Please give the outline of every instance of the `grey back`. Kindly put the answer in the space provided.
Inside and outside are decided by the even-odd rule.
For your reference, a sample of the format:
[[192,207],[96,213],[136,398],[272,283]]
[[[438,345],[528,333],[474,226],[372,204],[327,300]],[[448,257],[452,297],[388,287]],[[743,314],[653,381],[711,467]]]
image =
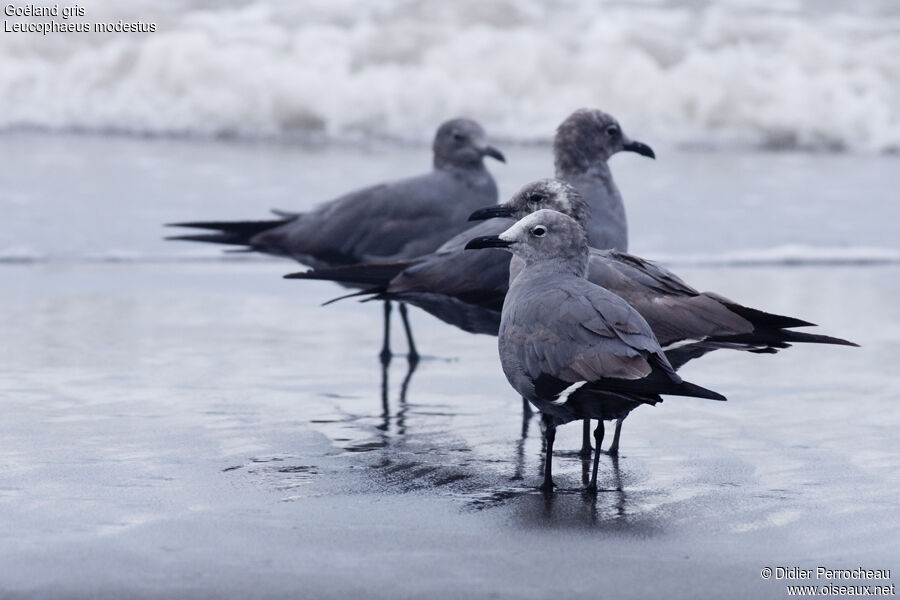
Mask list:
[[499,238],[515,242],[510,249],[525,262],[523,269],[512,283],[504,301],[499,334],[499,347],[503,370],[513,387],[526,398],[538,404],[546,401],[535,387],[542,375],[569,383],[597,381],[604,378],[639,379],[650,374],[653,369],[647,357],[654,354],[660,363],[667,364],[650,327],[640,314],[618,296],[584,279],[588,250],[583,229],[570,217],[548,210],[542,210],[525,217]]
[[469,225],[466,218],[474,209],[497,202],[497,185],[482,161],[485,155],[502,156],[485,143],[483,129],[470,119],[453,119],[440,126],[434,140],[434,169],[427,174],[377,185],[355,191],[323,204],[312,211],[298,215],[283,225],[264,231],[252,238],[251,243],[255,249],[288,256],[316,268],[323,268],[364,262],[404,260],[432,252],[450,237],[465,230]]

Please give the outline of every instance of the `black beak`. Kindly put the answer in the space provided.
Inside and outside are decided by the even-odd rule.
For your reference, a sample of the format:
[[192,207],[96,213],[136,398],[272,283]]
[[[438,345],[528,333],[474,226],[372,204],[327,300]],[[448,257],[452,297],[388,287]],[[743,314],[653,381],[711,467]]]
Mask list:
[[640,142],[635,141],[631,141],[623,145],[623,150],[634,152],[652,159],[655,159],[655,154],[651,147],[647,145]]
[[506,161],[504,155],[497,149],[489,145],[482,148],[481,152],[483,156],[489,156],[501,162],[505,163]]
[[501,217],[513,218],[513,210],[505,205],[498,205],[494,206],[488,207],[474,211],[468,218],[468,221],[478,221]]
[[501,248],[509,248],[514,242],[503,240],[498,236],[483,236],[471,240],[466,244],[465,249]]

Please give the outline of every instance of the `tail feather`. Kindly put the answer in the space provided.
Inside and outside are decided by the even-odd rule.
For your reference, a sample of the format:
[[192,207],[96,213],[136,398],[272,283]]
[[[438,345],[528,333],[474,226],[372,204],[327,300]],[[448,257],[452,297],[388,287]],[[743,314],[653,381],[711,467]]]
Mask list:
[[661,354],[660,354],[651,356],[648,359],[652,366],[652,371],[645,377],[638,379],[603,378],[600,382],[590,383],[586,387],[595,387],[609,391],[642,395],[652,395],[657,394],[695,397],[723,401],[727,400],[723,395],[681,379]]
[[357,264],[333,268],[312,270],[285,275],[285,279],[301,279],[324,280],[345,283],[352,283],[377,287],[383,292],[393,278],[413,263],[408,262]]
[[[704,356],[709,353],[722,349],[740,350],[760,354],[774,354],[778,352],[779,348],[766,345],[757,346],[742,344],[723,342],[717,342],[702,341],[692,343],[663,351],[674,370],[678,370],[691,361]],[[783,346],[789,347],[788,343]]]
[[791,331],[782,331],[783,341],[798,343],[814,343],[825,344],[842,345],[854,347],[859,347],[859,345],[850,341],[830,336]]
[[767,312],[737,304],[729,302],[723,302],[728,309],[751,322],[758,329],[779,329],[800,327],[815,326],[813,323],[796,318]]
[[840,345],[858,347],[858,344],[843,339],[830,336],[778,329],[780,330],[756,331],[751,333],[726,336],[718,336],[707,338],[709,342],[720,342],[747,344],[755,347],[766,346],[774,348],[784,348],[789,347],[790,343],[811,343]]
[[172,241],[192,241],[221,244],[246,246],[248,243],[243,237],[227,233],[219,233],[217,234],[201,234],[178,236],[168,236],[164,239]]
[[369,289],[363,290],[343,295],[324,302],[321,306],[327,306],[342,300],[355,297],[366,296],[373,296],[360,301],[365,302],[369,300],[378,298],[383,292],[383,288],[371,288]]
[[682,381],[677,387],[677,391],[671,391],[663,392],[661,393],[672,395],[677,395],[693,397],[722,401],[727,401],[726,397],[716,392],[689,382],[687,381]]
[[301,215],[302,213],[297,212],[278,209],[271,209],[271,213],[279,217],[288,219],[292,219],[297,217]]
[[646,378],[637,380],[629,380],[610,378],[605,378],[597,382],[591,382],[583,387],[587,390],[595,389],[610,392],[615,392],[639,396],[656,395],[669,395],[694,397],[721,401],[725,401],[726,397],[718,393],[686,381],[675,381],[667,378],[653,375]]
[[260,233],[285,224],[291,221],[294,217],[276,220],[258,221],[237,221],[231,222],[225,221],[173,223],[167,224],[167,226],[211,230],[218,233],[166,237],[170,240],[196,241],[212,243],[249,246],[253,237]]

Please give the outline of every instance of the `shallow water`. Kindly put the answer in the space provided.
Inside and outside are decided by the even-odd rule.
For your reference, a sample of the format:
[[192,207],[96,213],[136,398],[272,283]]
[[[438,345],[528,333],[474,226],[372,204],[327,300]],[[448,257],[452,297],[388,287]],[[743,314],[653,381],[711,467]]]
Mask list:
[[[0,136],[0,200],[7,222],[0,230],[0,261],[98,262],[119,260],[162,261],[223,257],[219,248],[189,243],[160,243],[161,236],[184,232],[162,229],[162,223],[206,219],[265,219],[272,208],[303,210],[355,188],[392,178],[418,174],[430,168],[430,150],[420,146],[400,147],[370,142],[348,145],[308,146],[288,143],[222,142],[199,139],[131,138],[16,133]],[[611,164],[627,205],[632,252],[677,264],[688,263],[900,262],[900,241],[895,224],[900,220],[900,203],[896,202],[896,157],[830,154],[685,152],[653,143],[658,161],[626,152],[613,157]],[[526,182],[553,175],[549,146],[505,146],[507,165],[488,160],[488,166],[497,179],[502,200],[507,198]]]
[[[25,261],[0,263],[0,391],[5,417],[0,423],[0,588],[8,597],[280,597],[301,594],[317,597],[599,597],[783,597],[785,583],[760,579],[762,566],[892,568],[900,554],[897,484],[900,381],[893,363],[900,349],[900,267],[895,264],[728,267],[682,265],[677,272],[700,288],[720,291],[747,304],[821,323],[823,332],[853,339],[863,348],[797,346],[773,357],[720,352],[684,368],[685,378],[728,394],[727,404],[678,398],[635,412],[625,424],[619,461],[602,456],[598,498],[581,494],[585,465],[573,453],[581,443],[578,425],[561,428],[554,463],[559,491],[548,499],[536,490],[542,464],[538,419],[523,420],[521,404],[500,373],[494,338],[458,333],[415,309],[411,315],[423,360],[412,374],[402,355],[384,372],[376,356],[380,343],[380,307],[348,301],[321,308],[339,289],[325,283],[282,280],[297,264],[272,260],[212,261],[218,251],[160,242],[160,222],[187,218],[262,216],[262,206],[303,207],[352,181],[327,181],[337,164],[361,167],[351,177],[371,181],[399,165],[421,166],[421,150],[327,148],[26,136],[4,145],[3,208],[14,217],[0,231],[0,247],[24,247]],[[893,247],[887,223],[832,203],[814,228],[808,222],[819,203],[768,207],[782,215],[783,231],[758,226],[746,190],[757,184],[721,176],[704,196],[690,196],[695,207],[734,193],[739,225],[732,236],[759,250],[791,240],[812,246],[855,216],[861,225],[847,229],[847,244]],[[739,158],[784,174],[785,198],[804,172],[828,172],[837,181],[867,167],[877,207],[894,191],[874,186],[890,176],[854,157],[751,155]],[[714,230],[706,241],[696,220],[664,206],[655,214],[637,197],[631,208],[635,250],[671,225],[710,256],[727,247],[728,236]],[[672,167],[620,157],[622,190],[652,191],[687,165],[732,164],[703,154],[680,154]],[[538,170],[541,148],[510,149],[510,170],[495,169],[507,194],[530,164]],[[679,253],[674,233],[659,242],[659,252]],[[402,353],[405,342],[395,326],[394,347]],[[809,196],[836,195],[831,184]]]

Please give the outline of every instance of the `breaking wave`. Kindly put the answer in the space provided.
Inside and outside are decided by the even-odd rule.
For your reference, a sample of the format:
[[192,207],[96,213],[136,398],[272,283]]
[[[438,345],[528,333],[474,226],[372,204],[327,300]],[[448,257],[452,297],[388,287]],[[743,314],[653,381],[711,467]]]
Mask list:
[[[546,141],[559,121],[578,106],[599,106],[617,115],[631,134],[649,141],[686,145],[894,152],[900,149],[900,12],[891,2],[848,3],[805,0],[704,2],[662,1],[630,5],[592,0],[538,1],[319,0],[297,3],[279,2],[142,0],[128,3],[82,2],[89,22],[154,22],[157,32],[144,34],[3,33],[0,43],[0,128],[30,127],[170,135],[321,136],[330,139],[370,137],[425,141],[444,118],[462,113],[480,119],[494,136],[514,141]],[[28,18],[4,17],[11,22]]]

